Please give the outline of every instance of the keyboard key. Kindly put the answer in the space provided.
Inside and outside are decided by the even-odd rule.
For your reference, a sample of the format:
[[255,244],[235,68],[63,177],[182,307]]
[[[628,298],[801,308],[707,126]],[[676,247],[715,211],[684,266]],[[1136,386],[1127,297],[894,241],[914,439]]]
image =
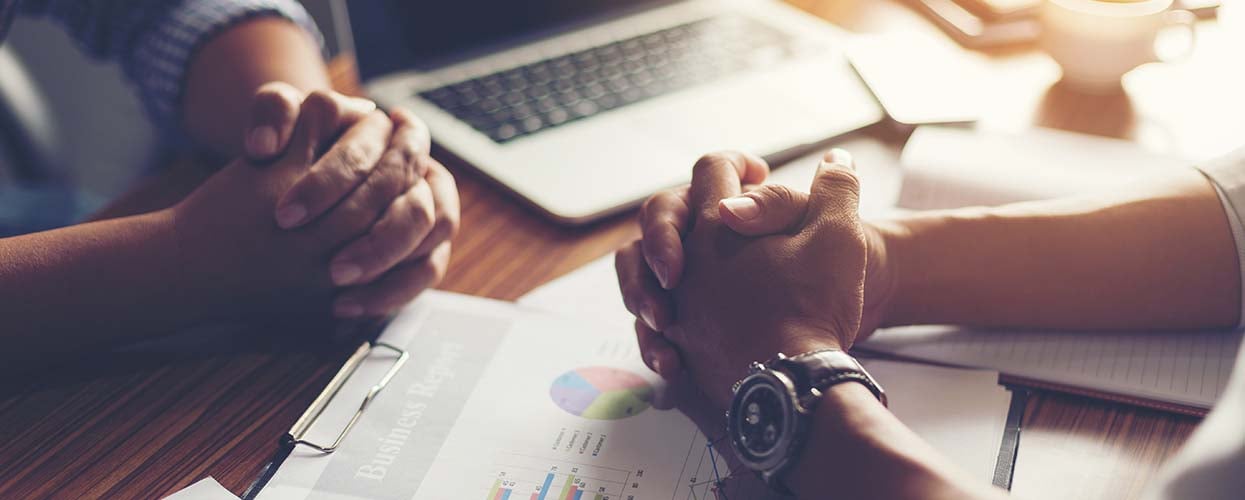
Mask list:
[[793,54],[792,41],[783,33],[750,18],[724,16],[684,24],[418,93],[420,97],[449,112],[499,143],[505,143],[543,130],[723,77],[750,67],[770,65]]

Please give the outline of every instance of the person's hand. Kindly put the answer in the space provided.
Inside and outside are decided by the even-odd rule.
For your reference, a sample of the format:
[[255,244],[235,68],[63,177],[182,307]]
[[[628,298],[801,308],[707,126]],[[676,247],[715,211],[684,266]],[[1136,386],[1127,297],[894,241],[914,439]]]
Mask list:
[[202,305],[202,310],[213,317],[265,316],[326,310],[334,292],[326,263],[335,251],[369,230],[390,205],[388,200],[376,199],[294,231],[279,229],[270,216],[280,196],[294,184],[330,145],[346,141],[387,140],[391,132],[390,118],[378,111],[371,112],[341,133],[344,121],[349,119],[342,96],[315,92],[301,103],[296,127],[291,134],[287,151],[262,169],[245,160],[238,160],[222,169],[171,209],[175,236],[182,259],[181,291]]
[[[810,345],[849,347],[861,327],[861,311],[851,314],[851,303],[831,294],[843,292],[829,287],[852,267],[850,250],[856,248],[845,229],[829,225],[828,220],[859,229],[862,308],[865,295],[878,298],[870,309],[882,309],[888,280],[884,267],[885,253],[873,230],[860,224],[854,205],[858,195],[854,173],[850,169],[850,159],[843,151],[828,155],[814,182],[812,196],[778,186],[762,186],[740,196],[741,182],[751,184],[763,178],[768,169],[759,159],[735,153],[710,155],[698,162],[691,189],[662,194],[650,199],[640,217],[645,239],[620,251],[616,262],[627,307],[641,319],[636,332],[647,362],[667,379],[677,376],[684,363],[704,363],[703,357],[730,358],[725,365],[707,371],[730,373],[731,382],[743,374],[749,361],[768,358],[781,351],[790,354],[811,350]],[[779,329],[788,333],[758,332],[735,339],[699,338],[685,347],[689,330],[727,326],[733,331],[754,328]],[[722,266],[702,279],[713,285],[689,287],[688,278],[700,259]],[[698,233],[713,240],[701,249],[708,257],[700,258],[691,250]],[[854,188],[843,193],[825,187],[830,178]],[[842,195],[819,202],[819,192]],[[868,286],[863,277],[866,259],[871,273]],[[869,330],[881,320],[865,317]],[[746,356],[723,356],[742,349]],[[844,199],[853,202],[849,212],[843,208]],[[664,288],[675,288],[673,295]]]
[[[390,112],[390,133],[344,135],[282,195],[273,212],[278,226],[294,231],[315,221],[337,219],[357,220],[372,212],[372,205],[387,204],[387,208],[326,263],[333,283],[342,288],[333,305],[334,314],[343,318],[385,315],[401,307],[423,290],[438,283],[448,267],[451,240],[459,226],[459,206],[456,186],[447,169],[429,156],[430,138],[425,123],[403,109]],[[289,85],[273,83],[260,88],[254,100],[251,129],[246,139],[247,156],[259,165],[285,152],[302,104],[307,97]],[[375,106],[371,101],[320,91],[312,97],[328,96],[340,105],[338,124],[346,128],[374,114]]]

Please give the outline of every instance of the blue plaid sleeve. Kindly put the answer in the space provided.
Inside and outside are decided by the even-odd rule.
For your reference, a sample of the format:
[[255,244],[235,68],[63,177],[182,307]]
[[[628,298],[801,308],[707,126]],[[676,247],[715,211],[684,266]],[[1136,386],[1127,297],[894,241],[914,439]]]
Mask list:
[[191,59],[199,48],[214,35],[235,24],[259,16],[275,16],[291,20],[300,26],[322,47],[323,40],[314,22],[304,8],[295,0],[24,0],[19,9],[26,14],[47,16],[62,24],[88,55],[118,62],[127,78],[134,84],[151,118],[166,139],[184,138],[181,123],[181,102]]

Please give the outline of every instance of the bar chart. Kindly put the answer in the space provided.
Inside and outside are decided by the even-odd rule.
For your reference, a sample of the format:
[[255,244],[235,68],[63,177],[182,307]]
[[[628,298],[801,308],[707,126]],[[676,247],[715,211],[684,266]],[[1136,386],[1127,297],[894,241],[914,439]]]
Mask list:
[[638,481],[643,477],[643,470],[628,470],[553,460],[518,454],[506,454],[499,463],[493,482],[485,500],[627,500],[635,497],[624,495],[624,489],[639,487]]

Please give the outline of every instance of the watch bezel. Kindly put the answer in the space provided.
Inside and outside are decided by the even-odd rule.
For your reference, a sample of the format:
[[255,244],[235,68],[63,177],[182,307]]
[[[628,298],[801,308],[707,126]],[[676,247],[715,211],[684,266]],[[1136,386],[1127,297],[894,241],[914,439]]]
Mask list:
[[[805,411],[799,401],[794,381],[784,373],[770,369],[762,369],[742,380],[739,384],[727,415],[727,429],[731,443],[737,457],[750,469],[758,471],[768,471],[781,470],[788,461],[796,454],[792,448],[801,444],[803,431],[807,419],[803,417]],[[764,454],[753,453],[742,441],[742,432],[737,422],[745,415],[743,408],[752,393],[762,388],[777,394],[781,405],[780,412],[783,423],[777,443]]]

